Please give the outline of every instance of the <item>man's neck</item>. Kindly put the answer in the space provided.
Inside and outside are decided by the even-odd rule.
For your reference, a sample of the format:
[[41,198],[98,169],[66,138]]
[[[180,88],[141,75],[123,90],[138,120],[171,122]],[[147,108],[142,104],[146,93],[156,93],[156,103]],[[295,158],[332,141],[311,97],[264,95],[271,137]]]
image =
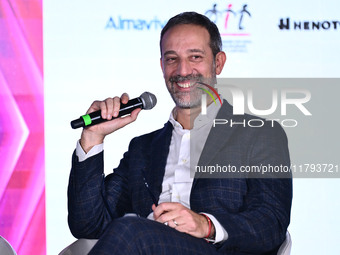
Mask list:
[[196,118],[200,113],[201,109],[200,107],[188,109],[184,109],[182,108],[176,107],[177,117],[176,115],[176,120],[181,124],[184,129],[192,129],[194,124],[194,121]]
[[[201,107],[189,108],[188,109],[180,108],[176,106],[176,114],[175,119],[181,124],[184,129],[189,129],[189,130],[193,129],[195,119],[201,112]],[[208,102],[208,106],[213,102],[211,99]]]

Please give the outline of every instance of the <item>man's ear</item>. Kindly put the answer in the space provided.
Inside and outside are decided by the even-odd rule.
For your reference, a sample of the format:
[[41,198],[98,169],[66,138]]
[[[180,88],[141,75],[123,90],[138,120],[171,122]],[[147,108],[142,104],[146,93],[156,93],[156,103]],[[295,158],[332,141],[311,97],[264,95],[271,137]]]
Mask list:
[[216,75],[218,75],[222,72],[224,65],[226,61],[226,56],[225,52],[221,51],[219,52],[218,52],[215,58],[216,71]]

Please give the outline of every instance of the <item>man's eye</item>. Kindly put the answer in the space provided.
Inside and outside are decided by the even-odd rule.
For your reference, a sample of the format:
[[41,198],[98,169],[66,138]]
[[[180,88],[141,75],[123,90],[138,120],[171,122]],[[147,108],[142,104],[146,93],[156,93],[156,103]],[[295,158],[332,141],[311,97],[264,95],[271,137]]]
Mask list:
[[203,59],[202,58],[202,56],[198,55],[194,55],[193,54],[192,59],[197,60]]
[[166,62],[169,63],[171,63],[175,61],[177,59],[174,57],[168,57],[170,58],[166,58]]

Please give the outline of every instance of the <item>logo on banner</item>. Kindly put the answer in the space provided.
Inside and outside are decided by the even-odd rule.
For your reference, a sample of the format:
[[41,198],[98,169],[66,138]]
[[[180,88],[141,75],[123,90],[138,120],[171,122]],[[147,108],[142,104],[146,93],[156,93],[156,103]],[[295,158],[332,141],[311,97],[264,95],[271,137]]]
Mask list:
[[[248,10],[248,5],[244,4],[241,9],[236,11],[236,9],[234,9],[233,4],[229,4],[227,5],[227,9],[220,11],[217,8],[217,4],[214,4],[211,10],[205,11],[205,15],[216,24],[218,24],[221,19],[224,24],[224,25],[221,30],[227,32],[226,35],[244,35],[244,33],[241,33],[245,28],[244,22],[245,16],[250,17],[251,17],[251,13]],[[233,19],[235,18],[237,22],[234,24],[237,24],[237,28],[239,32],[234,33],[232,34],[228,34],[228,26],[229,20]]]
[[139,31],[160,30],[164,27],[167,22],[167,20],[163,21],[156,17],[152,19],[131,18],[127,18],[120,16],[110,16],[107,21],[106,24],[105,29],[110,29],[123,31],[130,30]]
[[288,30],[307,31],[311,31],[309,30],[316,31],[320,30],[323,31],[335,31],[340,29],[340,21],[335,20],[313,21],[300,21],[292,20],[289,18],[284,18],[286,19],[281,18],[278,26],[280,30]]
[[227,1],[223,4],[213,4],[213,6],[205,12],[205,15],[218,26],[222,39],[223,44],[223,48],[228,52],[241,52],[246,53],[248,50],[248,46],[251,42],[250,37],[251,37],[250,28],[250,24],[252,16],[250,8],[247,4],[235,4]]

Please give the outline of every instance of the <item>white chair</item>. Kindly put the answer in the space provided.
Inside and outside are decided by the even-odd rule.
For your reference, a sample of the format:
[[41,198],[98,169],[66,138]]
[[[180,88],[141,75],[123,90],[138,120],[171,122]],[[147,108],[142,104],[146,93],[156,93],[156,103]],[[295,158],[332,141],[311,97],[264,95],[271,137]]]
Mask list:
[[292,243],[291,237],[288,231],[286,233],[286,238],[285,240],[281,245],[278,251],[277,255],[290,255]]
[[90,250],[91,250],[98,240],[96,239],[79,239],[74,242],[60,252],[59,255],[83,255],[88,254]]
[[[96,239],[79,239],[67,247],[62,251],[58,254],[61,255],[82,255],[87,254],[91,250],[98,240]],[[277,255],[290,255],[290,254],[292,243],[291,237],[288,231],[286,233],[286,238],[285,240],[280,247],[278,251]]]
[[0,237],[0,254],[3,255],[17,255],[17,254],[10,244],[9,245],[8,241],[1,236]]

